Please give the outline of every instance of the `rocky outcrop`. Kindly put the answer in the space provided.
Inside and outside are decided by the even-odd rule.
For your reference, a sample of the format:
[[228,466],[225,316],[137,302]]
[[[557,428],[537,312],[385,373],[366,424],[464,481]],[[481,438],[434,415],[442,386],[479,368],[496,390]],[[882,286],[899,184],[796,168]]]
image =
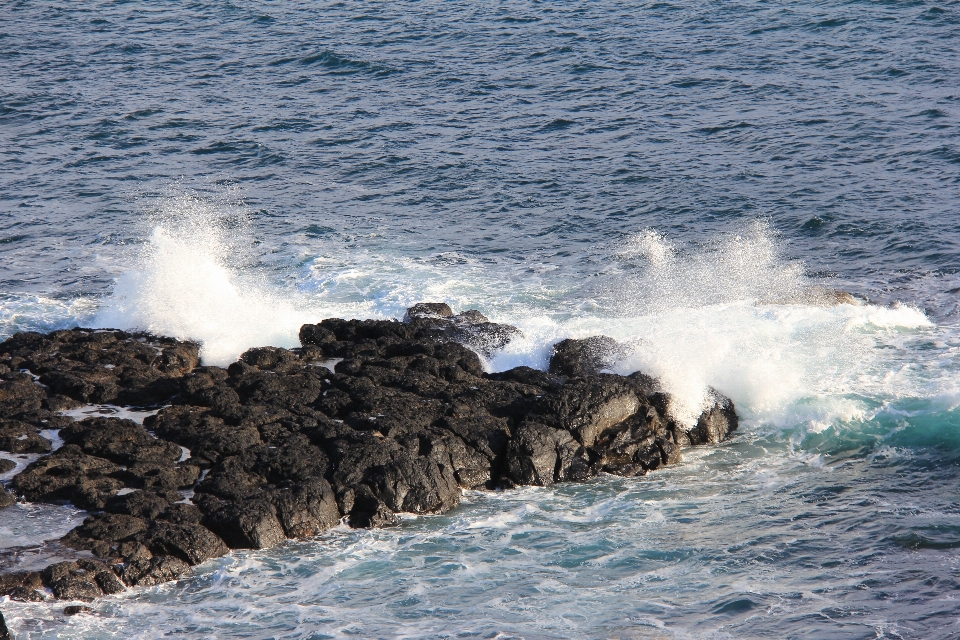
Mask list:
[[[605,336],[558,343],[548,372],[522,367],[495,374],[485,373],[479,355],[499,348],[520,332],[470,311],[455,315],[445,304],[429,303],[410,308],[404,322],[330,319],[300,328],[300,349],[265,347],[249,350],[227,368],[198,366],[196,345],[141,334],[76,329],[48,334],[18,334],[0,346],[0,417],[22,443],[46,429],[57,428],[64,445],[49,454],[50,440],[33,444],[45,454],[13,478],[12,487],[25,501],[72,502],[92,514],[61,541],[64,546],[94,555],[50,566],[43,573],[0,580],[0,594],[29,600],[43,584],[57,597],[86,600],[131,586],[156,584],[182,576],[189,568],[234,549],[259,549],[318,534],[344,521],[355,528],[396,525],[398,513],[443,513],[459,504],[462,489],[492,489],[583,480],[602,472],[635,477],[681,460],[683,447],[718,442],[738,425],[733,403],[718,393],[692,430],[675,423],[668,414],[670,399],[649,376],[600,374],[625,348]],[[83,402],[159,402],[165,406],[141,424],[116,418],[90,418],[76,422],[56,412]]]

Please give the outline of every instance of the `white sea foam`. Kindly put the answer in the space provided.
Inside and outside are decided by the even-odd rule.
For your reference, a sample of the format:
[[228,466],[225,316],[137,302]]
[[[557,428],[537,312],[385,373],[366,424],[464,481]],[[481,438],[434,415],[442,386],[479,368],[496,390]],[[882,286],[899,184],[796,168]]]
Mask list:
[[564,338],[606,334],[631,346],[629,354],[616,363],[613,370],[623,375],[640,369],[659,378],[665,389],[674,395],[673,415],[682,422],[691,425],[708,402],[710,385],[733,398],[743,416],[792,424],[803,421],[813,427],[862,413],[859,403],[844,399],[845,394],[876,393],[899,395],[917,392],[915,375],[898,376],[903,345],[919,333],[929,334],[938,330],[920,310],[903,304],[888,308],[865,304],[825,304],[824,290],[803,276],[803,265],[781,259],[765,225],[754,225],[746,235],[734,235],[709,242],[705,248],[682,251],[651,231],[630,239],[618,255],[645,258],[637,270],[623,275],[616,287],[608,285],[606,294],[617,302],[612,313],[569,317],[517,315],[506,320],[518,325],[526,336],[492,358],[491,367],[499,370],[522,364],[542,368],[548,363],[552,343]]
[[202,359],[209,364],[228,364],[249,347],[267,345],[285,347],[297,346],[297,332],[302,323],[318,321],[337,309],[309,309],[295,293],[279,291],[264,284],[257,270],[244,269],[237,263],[242,250],[236,236],[243,237],[242,222],[236,215],[224,219],[222,209],[202,199],[182,196],[168,200],[162,208],[147,244],[143,247],[136,267],[118,279],[113,293],[104,303],[94,322],[96,326],[141,329],[182,339],[199,340],[202,344]]
[[671,411],[678,420],[690,425],[708,401],[710,385],[734,398],[743,417],[792,424],[804,421],[812,431],[864,409],[856,400],[842,399],[851,394],[878,393],[893,395],[943,393],[943,376],[921,388],[916,372],[903,369],[901,345],[917,335],[938,331],[921,311],[907,305],[829,304],[825,289],[805,276],[805,265],[782,257],[776,234],[763,221],[747,225],[738,233],[717,236],[693,247],[679,245],[649,229],[618,242],[610,252],[611,273],[599,284],[577,288],[572,281],[530,279],[529,269],[510,271],[459,255],[453,259],[419,260],[408,257],[362,254],[311,259],[296,290],[271,285],[256,260],[244,257],[245,227],[243,216],[198,198],[179,196],[164,202],[135,268],[120,278],[95,319],[98,325],[141,329],[202,342],[205,363],[227,364],[250,346],[296,346],[299,325],[326,317],[398,317],[408,305],[421,300],[444,300],[460,309],[478,307],[496,320],[517,325],[525,333],[486,363],[492,371],[522,365],[546,368],[552,345],[563,338],[605,334],[630,345],[630,353],[613,367],[618,374],[641,370],[658,377],[675,398]]

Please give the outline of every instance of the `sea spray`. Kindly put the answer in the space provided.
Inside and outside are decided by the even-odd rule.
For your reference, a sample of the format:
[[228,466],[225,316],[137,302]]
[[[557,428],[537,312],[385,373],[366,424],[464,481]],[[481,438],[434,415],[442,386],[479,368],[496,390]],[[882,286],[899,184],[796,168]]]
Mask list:
[[295,296],[267,288],[256,270],[236,268],[239,233],[222,217],[223,209],[199,198],[181,196],[166,201],[146,244],[141,249],[136,266],[118,279],[113,292],[104,302],[94,322],[96,326],[146,330],[157,334],[202,342],[202,360],[207,364],[227,365],[248,347],[268,345],[286,347],[296,346],[299,325],[318,318],[318,310],[308,312],[298,306]]
[[202,343],[204,363],[226,365],[251,346],[296,346],[299,325],[329,317],[399,317],[402,305],[422,300],[447,300],[463,308],[497,309],[492,319],[517,325],[525,334],[486,362],[490,372],[523,365],[546,369],[552,345],[563,338],[606,334],[628,345],[628,354],[612,369],[619,374],[641,370],[658,377],[675,399],[670,409],[675,419],[691,426],[708,401],[711,386],[732,397],[745,416],[786,424],[827,424],[834,416],[859,411],[856,396],[866,385],[893,398],[910,392],[892,381],[890,369],[898,351],[877,348],[933,326],[921,311],[909,306],[882,307],[866,304],[823,305],[823,284],[804,275],[804,264],[785,258],[777,236],[765,221],[751,222],[735,233],[721,234],[692,247],[676,244],[660,233],[647,229],[613,244],[608,258],[614,273],[595,288],[564,292],[568,305],[516,292],[532,283],[470,260],[431,262],[366,255],[352,263],[343,255],[309,261],[308,280],[295,290],[272,284],[258,261],[243,256],[250,243],[243,214],[218,202],[181,194],[162,201],[136,265],[120,278],[95,319],[98,326],[141,329]]
[[787,259],[775,233],[765,221],[755,221],[735,232],[708,239],[694,247],[678,246],[660,233],[647,229],[617,243],[610,258],[621,265],[615,276],[598,287],[596,300],[599,310],[589,314],[516,314],[506,319],[523,329],[526,339],[507,346],[490,364],[497,370],[522,364],[543,369],[549,359],[551,345],[563,338],[606,334],[626,344],[630,351],[612,369],[621,375],[638,370],[654,375],[675,398],[670,408],[674,419],[691,426],[708,402],[711,386],[732,397],[746,417],[792,426],[800,422],[815,425],[860,411],[858,401],[845,396],[866,392],[864,385],[891,398],[914,392],[905,385],[888,384],[881,390],[870,380],[887,379],[913,333],[935,328],[922,311],[906,305],[837,304],[822,282],[806,276],[804,263]]

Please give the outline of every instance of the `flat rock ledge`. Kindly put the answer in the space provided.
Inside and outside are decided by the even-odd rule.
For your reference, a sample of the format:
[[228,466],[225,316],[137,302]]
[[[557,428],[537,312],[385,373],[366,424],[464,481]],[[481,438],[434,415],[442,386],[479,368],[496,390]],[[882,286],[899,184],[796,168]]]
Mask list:
[[[623,349],[605,336],[557,343],[548,372],[521,367],[495,374],[485,374],[478,353],[489,354],[521,333],[515,328],[490,322],[475,310],[456,315],[443,303],[422,303],[408,310],[403,322],[330,319],[300,328],[300,349],[265,347],[249,350],[227,368],[200,366],[199,345],[142,333],[77,328],[49,333],[18,333],[0,345],[0,452],[34,454],[35,460],[11,479],[11,493],[0,487],[0,508],[23,501],[74,504],[92,514],[56,544],[76,551],[76,559],[58,562],[40,570],[0,574],[0,596],[37,601],[49,598],[86,601],[134,587],[175,580],[197,565],[235,549],[263,549],[290,539],[312,537],[344,521],[354,528],[397,525],[399,513],[442,513],[460,504],[461,489],[498,489],[587,479],[601,473],[636,477],[681,460],[683,447],[721,442],[738,424],[733,402],[718,393],[693,429],[684,429],[669,417],[670,398],[650,376],[600,373]],[[75,420],[63,412],[98,403],[161,408],[141,424],[114,416]],[[52,434],[58,433],[63,446],[55,447]]]

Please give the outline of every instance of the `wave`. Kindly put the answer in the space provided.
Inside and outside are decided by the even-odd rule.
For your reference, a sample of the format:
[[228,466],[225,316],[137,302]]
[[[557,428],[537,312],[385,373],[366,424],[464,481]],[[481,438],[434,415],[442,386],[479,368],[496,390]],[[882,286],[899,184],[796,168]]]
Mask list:
[[559,273],[549,265],[512,265],[446,251],[428,258],[359,251],[333,246],[273,272],[250,248],[256,244],[242,209],[183,194],[164,199],[151,219],[151,230],[129,269],[106,298],[65,303],[44,299],[8,298],[0,308],[8,327],[48,329],[75,324],[143,330],[201,342],[204,363],[226,365],[252,346],[296,347],[299,326],[328,317],[399,318],[407,306],[417,301],[447,301],[459,309],[478,308],[496,321],[517,325],[525,334],[486,362],[491,371],[522,365],[546,368],[552,345],[564,338],[606,334],[630,346],[629,351],[612,369],[619,374],[642,370],[656,376],[675,397],[674,418],[691,424],[705,405],[711,386],[733,398],[746,422],[800,425],[813,434],[838,421],[866,419],[880,408],[904,399],[944,397],[958,392],[960,361],[950,348],[956,328],[935,325],[920,309],[907,305],[838,304],[821,282],[806,276],[806,265],[784,257],[777,235],[765,221],[746,225],[737,233],[718,235],[693,246],[679,245],[653,230],[643,230],[610,246],[604,276],[587,283],[577,274]]

